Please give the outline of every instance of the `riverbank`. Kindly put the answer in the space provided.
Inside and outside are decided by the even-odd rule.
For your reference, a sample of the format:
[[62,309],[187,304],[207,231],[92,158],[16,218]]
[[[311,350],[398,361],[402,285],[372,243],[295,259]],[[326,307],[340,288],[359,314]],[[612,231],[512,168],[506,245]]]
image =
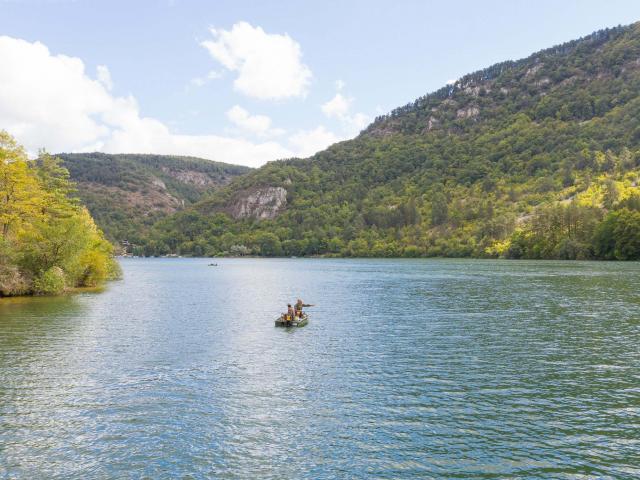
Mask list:
[[[103,293],[108,288],[108,284],[102,284],[97,286],[81,287],[69,288],[60,293],[54,295],[32,294],[8,296],[0,296],[0,303],[7,304],[15,303],[16,304],[33,299],[45,299],[55,297],[73,296],[74,295],[86,293]],[[113,281],[118,279],[114,279]]]
[[224,259],[290,259],[368,259],[375,260],[384,259],[397,260],[408,259],[425,260],[429,259],[450,260],[483,260],[487,261],[494,260],[517,261],[559,261],[582,262],[637,262],[639,259],[595,258],[583,258],[575,259],[553,258],[530,258],[496,257],[486,256],[480,257],[458,256],[346,256],[338,254],[305,255],[299,256],[271,256],[251,255],[233,256],[229,255],[211,256],[201,256],[179,255],[172,254],[170,255],[142,256],[128,255],[119,255],[115,258],[126,259],[143,259],[162,258],[171,259],[202,258],[211,260]]

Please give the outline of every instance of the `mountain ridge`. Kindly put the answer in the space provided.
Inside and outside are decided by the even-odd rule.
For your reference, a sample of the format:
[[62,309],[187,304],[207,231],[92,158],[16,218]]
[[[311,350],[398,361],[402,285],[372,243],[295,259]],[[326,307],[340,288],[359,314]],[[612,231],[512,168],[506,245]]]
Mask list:
[[464,76],[457,81],[378,118],[354,139],[337,143],[307,159],[287,159],[270,162],[195,202],[193,206],[159,221],[151,230],[143,251],[147,254],[215,255],[220,254],[379,256],[496,256],[538,258],[628,258],[615,245],[608,250],[597,242],[598,229],[615,213],[634,223],[640,153],[640,23],[608,29],[533,54],[521,60],[503,62]]
[[137,242],[146,229],[165,216],[180,210],[202,198],[207,193],[229,183],[234,177],[249,172],[251,168],[186,156],[143,154],[111,154],[92,152],[88,153],[62,153],[55,155],[62,160],[72,179],[77,185],[79,195],[109,239],[116,242],[129,241]]
[[[528,56],[517,60],[509,60],[496,63],[488,67],[466,74],[459,79],[402,106],[396,108],[387,114],[376,117],[372,123],[366,127],[363,133],[372,133],[379,125],[393,118],[426,105],[432,100],[445,100],[452,97],[456,93],[461,91],[467,93],[468,89],[478,88],[477,84],[493,80],[507,72],[532,63],[544,62],[544,58],[565,56],[573,52],[576,48],[597,45],[616,38],[628,29],[638,28],[639,22],[626,26],[620,26],[602,29],[580,38],[572,40],[535,52]],[[536,73],[537,71],[528,70],[526,74]]]

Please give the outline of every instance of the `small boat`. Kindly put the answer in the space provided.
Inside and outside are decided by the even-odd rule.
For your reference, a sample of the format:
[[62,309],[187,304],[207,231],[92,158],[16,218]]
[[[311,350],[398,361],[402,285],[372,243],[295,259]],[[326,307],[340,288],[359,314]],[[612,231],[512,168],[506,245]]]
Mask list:
[[216,263],[212,263],[208,264],[208,266],[218,266],[218,264]]
[[280,315],[275,321],[275,327],[303,327],[308,324],[308,314],[303,313],[302,317],[295,317],[292,321],[288,322],[284,320]]

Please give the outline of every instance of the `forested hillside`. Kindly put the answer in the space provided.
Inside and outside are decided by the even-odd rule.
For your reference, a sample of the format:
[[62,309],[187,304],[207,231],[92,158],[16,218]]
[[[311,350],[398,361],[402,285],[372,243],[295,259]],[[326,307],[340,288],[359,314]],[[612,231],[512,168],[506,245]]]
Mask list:
[[248,172],[250,168],[190,157],[159,155],[128,154],[124,155],[98,153],[72,154],[63,153],[56,156],[62,159],[72,178],[77,183],[80,200],[86,205],[98,224],[112,241],[123,241],[138,242],[150,225],[171,213],[178,211],[200,199],[204,193],[228,184],[234,177]]
[[120,269],[112,256],[113,247],[103,236],[86,209],[78,201],[75,195],[75,188],[66,169],[62,168],[57,159],[43,153],[37,161],[28,161],[25,151],[4,131],[0,131],[0,296],[35,294],[59,294],[68,288],[94,286],[118,275]]
[[221,254],[378,256],[471,256],[475,257],[640,259],[640,24],[605,30],[534,54],[526,59],[501,63],[467,76],[377,119],[354,140],[339,143],[307,159],[292,159],[273,162],[240,178],[193,207],[156,223],[139,252],[151,255],[173,252],[186,255]]

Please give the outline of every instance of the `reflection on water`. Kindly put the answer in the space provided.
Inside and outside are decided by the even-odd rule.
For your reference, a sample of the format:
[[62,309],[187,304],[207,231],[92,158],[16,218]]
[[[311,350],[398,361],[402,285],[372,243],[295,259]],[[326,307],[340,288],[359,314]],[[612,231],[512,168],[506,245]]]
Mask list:
[[[124,280],[112,284],[103,294],[85,293],[57,299],[0,299],[0,478],[376,478],[639,477],[640,437],[640,274],[637,264],[418,260],[219,260],[219,267],[207,267],[208,259],[123,260]],[[273,318],[298,296],[316,305],[306,328],[286,330],[273,328]]]

